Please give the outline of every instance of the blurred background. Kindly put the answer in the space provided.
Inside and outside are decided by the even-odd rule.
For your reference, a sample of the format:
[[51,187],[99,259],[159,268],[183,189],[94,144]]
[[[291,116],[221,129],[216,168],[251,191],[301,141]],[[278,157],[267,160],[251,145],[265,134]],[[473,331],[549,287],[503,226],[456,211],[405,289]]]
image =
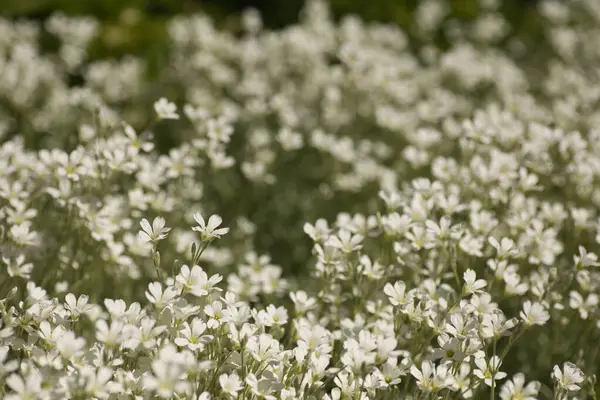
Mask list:
[[[58,10],[70,15],[90,15],[100,20],[102,24],[102,34],[100,40],[95,43],[92,50],[92,57],[103,58],[131,53],[150,58],[162,49],[166,43],[165,21],[174,15],[184,13],[203,12],[211,16],[220,27],[234,31],[240,27],[240,13],[247,8],[255,8],[262,14],[265,25],[270,28],[277,28],[285,26],[296,21],[305,0],[256,0],[252,1],[236,0],[41,0],[0,0],[0,15],[6,18],[17,19],[43,19]],[[333,15],[337,18],[350,14],[354,14],[366,20],[395,23],[410,32],[413,13],[420,0],[329,0]],[[467,20],[475,18],[479,11],[481,3],[494,1],[500,4],[500,11],[513,27],[513,34],[530,36],[534,38],[539,29],[539,21],[535,11],[537,0],[447,0],[451,7],[450,17],[460,20]]]
[[[245,9],[254,8],[260,12],[265,26],[272,29],[284,27],[297,21],[305,0],[107,0],[0,0],[0,16],[13,20],[26,20],[43,21],[56,12],[77,16],[92,16],[100,22],[100,35],[90,44],[88,61],[114,59],[133,54],[145,60],[148,86],[158,86],[155,94],[138,100],[142,109],[151,110],[151,102],[163,94],[176,100],[178,95],[161,86],[159,73],[169,60],[169,42],[166,23],[175,15],[201,12],[209,15],[218,27],[235,33],[241,31],[241,14]],[[222,184],[225,190],[229,186],[239,188],[240,192],[251,193],[255,201],[246,201],[241,206],[235,193],[218,195],[221,215],[228,221],[238,215],[252,215],[255,220],[262,221],[255,245],[258,251],[270,253],[276,262],[282,264],[289,261],[292,270],[303,270],[306,255],[310,253],[311,243],[301,230],[303,221],[314,221],[317,217],[334,218],[338,208],[351,212],[365,204],[370,197],[357,198],[355,194],[337,197],[335,210],[327,208],[308,209],[283,207],[277,219],[281,224],[268,224],[273,208],[263,206],[274,199],[285,205],[291,202],[281,197],[279,187],[258,189],[251,185],[242,186],[243,179]],[[448,19],[468,22],[475,19],[487,5],[499,4],[499,11],[509,23],[511,30],[504,44],[516,36],[528,48],[536,48],[535,56],[540,57],[544,50],[536,45],[543,34],[536,0],[444,0],[448,7]],[[418,49],[423,42],[416,30],[413,16],[421,1],[417,0],[328,0],[334,18],[339,19],[346,15],[356,15],[365,20],[398,24],[411,39],[412,49]],[[157,147],[163,155],[176,145],[176,139],[166,124],[157,129]],[[442,26],[432,36],[438,46],[443,48],[447,43]],[[55,40],[48,33],[43,33],[41,47],[51,50]],[[317,182],[307,181],[307,188],[317,187]],[[133,114],[126,117],[135,127],[135,119]],[[82,76],[72,75],[73,83],[80,81]],[[296,243],[306,243],[302,247]],[[41,135],[33,134],[34,139]],[[290,234],[296,236],[292,241]]]

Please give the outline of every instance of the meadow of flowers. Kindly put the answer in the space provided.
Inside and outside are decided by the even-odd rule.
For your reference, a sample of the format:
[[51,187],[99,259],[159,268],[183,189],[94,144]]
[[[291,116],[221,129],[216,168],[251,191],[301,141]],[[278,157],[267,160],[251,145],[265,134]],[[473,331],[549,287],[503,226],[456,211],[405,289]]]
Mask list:
[[205,15],[179,15],[168,22],[169,52],[153,79],[148,79],[149,60],[132,56],[119,59],[90,60],[87,49],[100,30],[96,19],[55,14],[43,23],[0,19],[0,397],[7,399],[246,399],[250,400],[485,399],[595,399],[600,368],[600,45],[600,2],[593,0],[541,0],[538,10],[545,34],[533,42],[517,37],[497,9],[500,1],[482,0],[478,19],[467,22],[450,21],[443,0],[426,0],[420,3],[410,32],[349,16],[334,22],[324,1],[308,1],[299,23],[276,31],[265,29],[257,12],[245,12],[240,35],[221,30]]

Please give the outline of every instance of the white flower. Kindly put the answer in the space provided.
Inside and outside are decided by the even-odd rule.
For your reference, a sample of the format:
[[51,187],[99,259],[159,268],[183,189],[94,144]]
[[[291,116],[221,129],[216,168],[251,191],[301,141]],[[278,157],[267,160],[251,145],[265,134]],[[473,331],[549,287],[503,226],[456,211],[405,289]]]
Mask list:
[[269,304],[265,310],[260,310],[265,314],[264,318],[267,326],[279,325],[280,326],[287,324],[288,320],[288,316],[287,311],[285,307],[277,307],[273,304]]
[[103,343],[108,347],[114,347],[120,344],[124,338],[122,332],[124,325],[121,321],[111,321],[110,327],[105,320],[98,320],[96,323],[96,330],[97,328],[96,338],[99,342]]
[[401,281],[396,281],[393,286],[391,283],[387,283],[384,288],[384,293],[388,296],[390,303],[394,306],[402,306],[408,302],[406,295],[406,287],[405,283]]
[[165,225],[166,223],[164,218],[160,217],[157,217],[153,220],[152,227],[146,218],[142,219],[140,224],[143,230],[139,231],[139,236],[142,241],[147,242],[155,243],[166,238],[171,228],[166,228]]
[[525,376],[521,373],[516,373],[513,378],[504,384],[500,392],[500,396],[501,400],[537,400],[537,396],[541,386],[540,382],[536,381],[532,381],[525,385]]
[[104,300],[104,304],[107,310],[113,318],[119,318],[125,315],[126,309],[127,309],[127,305],[124,300],[120,299],[114,300],[108,298]]
[[178,119],[180,118],[177,112],[177,106],[173,103],[168,101],[166,98],[163,97],[154,103],[154,109],[159,119]]
[[23,379],[19,374],[11,374],[6,380],[6,384],[14,393],[8,394],[3,398],[9,400],[15,400],[32,399],[45,398],[46,391],[42,389],[43,375],[37,370],[33,370]]
[[484,292],[478,295],[476,294],[471,297],[469,302],[474,308],[475,306],[474,312],[479,315],[487,314],[493,311],[498,308],[498,304],[492,301],[492,296],[488,293]]
[[209,119],[207,123],[207,136],[215,141],[219,141],[225,143],[229,143],[231,134],[233,133],[233,128],[228,122],[228,121],[222,118],[217,119]]
[[471,235],[467,233],[459,242],[459,248],[467,254],[477,257],[482,257],[483,255],[481,251],[483,247],[483,237],[476,237]]
[[499,310],[495,310],[490,313],[484,314],[483,319],[481,323],[481,331],[484,338],[491,338],[493,337],[498,338],[502,336],[506,336],[511,334],[510,330],[518,323],[516,318],[509,319],[507,322],[505,315]]
[[177,292],[174,287],[170,286],[166,287],[164,292],[161,285],[159,282],[153,282],[148,285],[148,290],[144,293],[149,302],[155,305],[157,309],[162,309],[174,299],[176,298]]
[[244,387],[241,380],[235,372],[230,374],[223,374],[219,376],[219,383],[222,389],[226,394],[232,398],[235,398],[240,390]]
[[409,215],[405,214],[401,215],[396,212],[394,212],[389,215],[381,217],[381,222],[386,233],[391,235],[400,236],[407,233],[412,224],[412,220]]
[[19,361],[15,359],[13,360],[7,361],[9,350],[9,346],[0,346],[0,378],[13,371],[17,369],[19,364]]
[[316,221],[314,225],[309,223],[308,222],[304,224],[303,229],[304,233],[308,235],[312,240],[316,242],[320,242],[324,238],[328,236],[330,232],[330,229],[326,220],[321,218]]
[[113,372],[110,368],[102,367],[97,369],[91,366],[86,366],[80,371],[81,376],[85,381],[85,394],[91,398],[109,398],[110,394],[122,391],[122,387],[117,383],[112,381],[113,376]]
[[337,235],[330,236],[327,242],[327,245],[339,249],[345,253],[350,253],[357,250],[361,249],[362,247],[363,236],[359,234],[352,235],[350,231],[346,230],[340,230]]
[[468,268],[463,275],[463,278],[465,282],[464,291],[467,294],[482,293],[481,289],[487,285],[486,281],[482,279],[476,280],[476,275],[474,271]]
[[515,247],[515,243],[512,239],[507,237],[503,237],[500,242],[494,237],[490,236],[487,241],[496,249],[497,253],[497,257],[501,260],[510,257],[516,257],[519,253],[518,249]]
[[597,307],[600,301],[599,297],[594,293],[589,294],[585,301],[581,294],[575,291],[571,291],[569,294],[569,306],[573,309],[578,309],[581,319],[588,319],[588,317]]
[[453,383],[452,375],[449,374],[448,364],[444,364],[440,365],[436,368],[434,364],[431,361],[427,360],[422,362],[421,369],[417,368],[415,365],[411,366],[410,371],[411,375],[417,379],[417,385],[423,390],[429,392],[435,392],[452,385]]
[[444,242],[451,238],[454,239],[458,239],[462,233],[459,225],[452,226],[452,219],[448,216],[444,216],[440,219],[439,224],[434,221],[430,220],[426,220],[425,223],[427,227],[427,230],[430,236],[434,238],[441,243],[446,243]]
[[205,344],[210,342],[214,337],[211,335],[203,335],[207,327],[207,325],[199,318],[193,318],[191,325],[187,322],[185,322],[179,332],[179,337],[174,340],[175,344],[181,347],[186,347],[193,351],[202,350]]
[[167,399],[172,397],[175,392],[180,393],[186,391],[190,385],[188,382],[180,380],[183,371],[180,364],[176,360],[182,361],[181,353],[177,353],[173,345],[168,345],[160,350],[158,359],[152,362],[151,367],[152,373],[143,375],[143,386],[145,390],[155,391],[157,396]]
[[89,299],[87,295],[81,295],[77,300],[72,293],[68,293],[65,297],[65,303],[66,303],[65,307],[71,314],[72,320],[77,320],[80,315],[90,310],[92,306],[87,304]]
[[255,374],[251,373],[246,376],[245,383],[250,387],[253,394],[258,398],[268,400],[272,400],[277,399],[271,394],[273,391],[273,382],[265,377],[258,378]]
[[254,359],[259,362],[270,361],[274,360],[281,356],[281,351],[279,342],[271,336],[267,334],[261,334],[250,337],[246,346],[247,350]]
[[401,376],[405,375],[406,371],[403,366],[399,366],[396,358],[392,357],[387,359],[387,360],[380,369],[376,369],[375,372],[379,379],[381,383],[382,387],[387,388],[387,387],[399,384],[401,381]]
[[214,329],[220,326],[224,316],[223,307],[223,303],[219,301],[215,301],[209,304],[204,307],[204,311],[210,318],[207,324],[208,328]]
[[204,219],[200,213],[193,214],[195,220],[198,224],[198,226],[192,227],[192,230],[201,233],[201,240],[204,242],[209,242],[216,238],[219,238],[229,232],[229,228],[228,227],[216,229],[222,224],[222,218],[218,215],[211,215],[209,219],[207,224]]
[[85,345],[85,339],[74,336],[76,335],[72,332],[68,331],[62,334],[57,340],[56,344],[56,348],[64,359],[70,359],[73,357],[80,355]]
[[583,382],[585,378],[581,370],[574,364],[570,362],[566,362],[563,364],[563,368],[562,372],[558,365],[555,365],[553,369],[552,376],[556,381],[561,388],[570,391],[576,391],[580,390],[579,384]]
[[290,297],[294,304],[295,308],[298,313],[304,313],[312,309],[316,305],[317,301],[314,297],[309,297],[305,291],[298,291],[290,293]]
[[437,339],[440,348],[434,349],[432,356],[433,359],[441,359],[441,363],[456,361],[461,361],[465,358],[466,354],[461,350],[462,344],[460,340],[456,338],[450,337],[447,333],[442,333]]
[[550,316],[543,305],[540,303],[533,303],[528,300],[523,303],[523,309],[519,314],[521,318],[527,326],[536,325],[543,325],[549,320]]
[[588,252],[583,246],[579,246],[578,249],[579,255],[573,255],[574,262],[577,267],[586,268],[590,266],[600,266],[600,262],[598,262],[598,257],[596,254]]
[[498,380],[505,378],[508,375],[504,372],[498,371],[501,364],[500,358],[497,356],[493,356],[487,363],[485,358],[475,358],[475,363],[478,368],[473,372],[477,377],[485,382],[485,384],[491,387],[493,381]]
[[[168,328],[164,325],[156,326],[156,322],[153,318],[145,317],[139,321],[139,324],[133,325],[133,324],[126,326],[123,330],[123,335],[128,339],[124,341],[123,346],[124,347],[134,350],[141,345],[145,349],[149,349],[154,348],[157,342],[157,338]],[[112,324],[111,329],[112,331]]]
[[38,239],[38,233],[34,231],[30,231],[30,223],[26,222],[18,225],[12,225],[10,229],[10,233],[14,242],[19,246],[32,246],[36,244]]
[[207,273],[198,265],[193,266],[191,270],[187,265],[182,265],[180,273],[176,277],[175,286],[180,290],[184,289],[196,297],[201,297],[206,296],[215,291],[221,291],[221,289],[214,286],[222,280],[222,276],[218,274],[212,275],[209,280]]
[[7,271],[10,277],[19,277],[29,280],[30,276],[33,269],[33,263],[25,263],[25,255],[21,254],[15,259],[12,259],[8,257],[1,257],[2,262],[7,265]]
[[277,139],[280,144],[284,150],[289,151],[301,149],[303,145],[303,138],[301,134],[297,132],[294,132],[288,128],[286,127],[281,129],[277,135]]

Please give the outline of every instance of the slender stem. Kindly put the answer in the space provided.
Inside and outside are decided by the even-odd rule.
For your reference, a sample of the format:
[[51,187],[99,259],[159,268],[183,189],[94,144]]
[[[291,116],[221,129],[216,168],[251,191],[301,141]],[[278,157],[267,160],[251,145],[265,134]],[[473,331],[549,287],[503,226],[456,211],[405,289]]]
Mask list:
[[[495,380],[496,370],[498,369],[500,362],[498,362],[498,365],[495,365],[492,371],[492,380],[491,387],[490,400],[494,400],[495,396],[495,389],[496,385],[495,384]],[[494,336],[493,345],[493,351],[492,360],[496,355],[497,340]]]
[[525,327],[522,327],[520,331],[515,335],[511,336],[511,339],[506,347],[503,351],[502,355],[500,357],[500,362],[502,362],[510,349],[514,344],[522,335],[525,331]]

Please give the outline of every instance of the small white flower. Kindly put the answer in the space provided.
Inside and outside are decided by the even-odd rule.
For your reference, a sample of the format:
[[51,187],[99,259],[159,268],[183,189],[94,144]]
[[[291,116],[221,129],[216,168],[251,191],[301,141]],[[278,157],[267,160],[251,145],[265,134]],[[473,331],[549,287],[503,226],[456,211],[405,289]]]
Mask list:
[[440,348],[433,349],[432,358],[436,360],[440,358],[442,363],[457,361],[462,361],[467,355],[461,350],[462,344],[460,340],[454,337],[450,337],[447,333],[442,333],[437,339]]
[[518,322],[516,318],[512,318],[507,321],[503,313],[499,310],[495,310],[490,313],[484,314],[481,324],[481,330],[483,337],[488,338],[506,336],[511,334],[510,329],[516,326],[517,322]]
[[139,223],[143,230],[139,231],[139,236],[142,241],[147,242],[155,243],[166,238],[171,228],[166,228],[165,225],[166,223],[164,218],[160,217],[157,217],[153,220],[152,227],[146,218],[145,218]]
[[235,398],[240,390],[244,387],[241,380],[235,372],[230,374],[224,374],[220,375],[219,379],[219,383],[223,392],[232,398]]
[[219,301],[215,301],[209,304],[204,307],[204,311],[206,315],[210,317],[209,321],[207,323],[208,328],[212,329],[217,328],[221,325],[222,320],[224,316],[223,309],[223,303]]
[[340,230],[338,235],[334,235],[330,236],[327,242],[327,245],[339,249],[345,253],[350,253],[357,250],[360,250],[362,247],[363,236],[359,234],[352,235],[351,231],[345,230]]
[[496,249],[497,253],[497,257],[501,260],[510,257],[516,257],[519,253],[518,249],[515,246],[515,242],[511,239],[507,237],[503,237],[499,242],[495,237],[491,236],[488,238],[488,242]]
[[483,238],[479,237],[472,236],[471,234],[466,234],[459,242],[459,248],[464,252],[472,256],[479,257],[483,256],[482,250],[483,246]]
[[585,300],[581,294],[575,291],[571,291],[569,294],[569,306],[573,309],[578,309],[581,319],[587,319],[590,314],[596,309],[600,301],[599,297],[594,293],[589,294]]
[[5,399],[9,400],[32,399],[45,398],[46,390],[42,389],[43,377],[41,373],[37,370],[33,370],[24,378],[17,374],[10,375],[6,380],[6,384],[14,393],[6,395]]
[[65,303],[66,303],[65,307],[71,314],[72,320],[77,320],[80,315],[90,310],[92,306],[87,304],[89,299],[87,295],[81,295],[77,300],[72,293],[68,293],[65,297]]
[[21,224],[11,226],[10,233],[15,244],[19,246],[32,246],[36,244],[38,239],[38,233],[34,231],[30,231],[30,223],[26,222]]
[[281,349],[278,341],[268,334],[262,334],[256,335],[250,337],[246,346],[247,350],[254,359],[259,362],[272,361],[281,357]]
[[596,254],[588,252],[583,246],[579,246],[578,249],[579,255],[573,256],[574,262],[576,266],[582,268],[586,268],[590,266],[600,266],[600,262],[598,262],[598,257]]
[[74,336],[76,335],[72,332],[68,331],[62,334],[57,340],[56,344],[56,348],[64,359],[69,359],[72,357],[80,355],[85,345],[85,339]]
[[417,379],[417,385],[423,390],[429,392],[435,392],[440,390],[453,384],[453,379],[451,374],[449,374],[448,364],[442,364],[436,367],[431,361],[427,360],[422,362],[421,369],[417,368],[415,365],[411,366],[410,371],[411,375]]
[[6,264],[7,268],[8,275],[12,277],[20,277],[28,280],[33,269],[33,263],[25,263],[25,256],[21,253],[16,259],[12,259],[8,257],[2,257],[1,259],[4,264]]
[[290,297],[295,306],[296,311],[299,313],[304,313],[312,309],[316,305],[317,301],[314,297],[309,297],[305,291],[298,291],[290,293]]
[[569,391],[576,391],[580,390],[579,384],[583,382],[585,378],[581,370],[574,364],[570,362],[566,362],[563,364],[563,368],[562,372],[558,365],[555,365],[553,369],[552,376],[557,382],[560,387]]
[[500,396],[501,400],[536,400],[541,386],[540,382],[536,381],[532,381],[525,385],[525,375],[517,372],[511,380],[506,382],[501,389]]
[[207,325],[199,318],[194,318],[191,324],[185,321],[179,332],[179,336],[174,341],[179,347],[186,347],[193,351],[202,350],[205,344],[210,342],[214,336],[208,335],[203,335],[207,327]]
[[316,221],[314,225],[309,223],[305,223],[303,227],[303,231],[315,242],[320,242],[324,238],[328,236],[330,232],[330,229],[326,220],[321,218]]
[[215,214],[210,216],[207,224],[204,219],[200,213],[193,214],[195,220],[198,224],[198,226],[192,227],[192,230],[201,233],[201,240],[204,242],[209,242],[216,238],[219,238],[223,235],[227,234],[229,231],[228,227],[216,229],[222,224],[222,218],[218,215]]
[[487,285],[486,281],[482,279],[476,280],[476,276],[475,271],[469,269],[463,274],[463,278],[465,282],[464,290],[466,294],[482,293],[481,289]]
[[267,324],[265,325],[270,326],[277,325],[282,326],[288,323],[288,316],[287,311],[285,307],[277,307],[273,304],[269,304],[265,310],[266,316],[265,314]]
[[8,355],[9,351],[9,346],[0,346],[0,378],[11,372],[17,369],[19,365],[19,360],[15,359],[8,361],[7,360]]
[[148,285],[148,290],[144,293],[149,302],[155,305],[157,309],[162,309],[174,299],[177,297],[177,292],[173,286],[169,286],[163,291],[161,284],[158,282],[153,282]]
[[114,347],[121,343],[123,339],[122,331],[125,325],[120,321],[116,320],[111,322],[110,327],[106,321],[101,319],[96,322],[96,338],[99,342],[103,343],[108,347]]
[[391,283],[387,283],[384,288],[384,293],[388,296],[390,303],[394,306],[402,306],[408,302],[406,295],[406,287],[405,283],[401,281],[396,281],[393,286]]
[[181,366],[176,360],[182,360],[182,354],[177,352],[173,345],[168,345],[160,350],[158,359],[154,360],[151,365],[152,373],[143,375],[143,385],[146,390],[155,391],[157,396],[161,398],[168,399],[172,398],[175,392],[183,392],[189,388],[189,383],[181,380],[182,370]]
[[543,305],[540,303],[533,303],[528,300],[523,303],[523,309],[519,314],[521,318],[527,326],[536,325],[543,325],[549,320],[550,316]]
[[479,378],[485,382],[485,384],[491,387],[493,381],[498,380],[505,378],[508,375],[504,372],[498,371],[501,364],[500,358],[497,356],[493,356],[487,363],[485,358],[476,358],[475,363],[478,368],[472,372]]
[[208,274],[198,265],[193,266],[191,270],[187,265],[182,265],[180,273],[176,277],[175,287],[181,290],[187,291],[197,297],[201,297],[206,296],[214,291],[221,291],[221,289],[214,286],[222,280],[222,275],[216,274],[208,278]]
[[178,119],[180,118],[177,112],[177,106],[173,103],[168,101],[166,98],[163,97],[154,103],[154,109],[159,119]]

